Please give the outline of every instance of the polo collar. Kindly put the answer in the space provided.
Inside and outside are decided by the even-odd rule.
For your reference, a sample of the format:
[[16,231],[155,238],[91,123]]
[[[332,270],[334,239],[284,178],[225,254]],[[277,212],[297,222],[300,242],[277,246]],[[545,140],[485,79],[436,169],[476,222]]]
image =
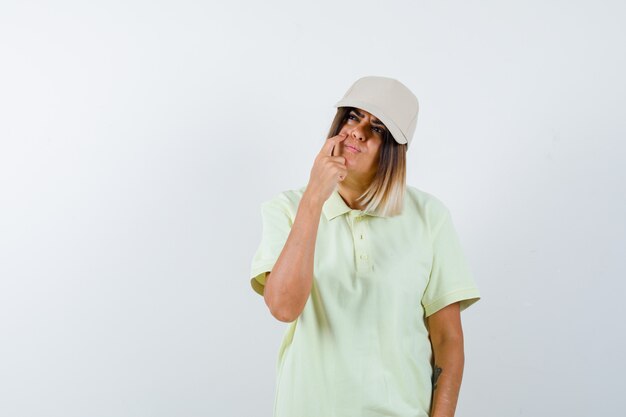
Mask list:
[[338,189],[335,189],[328,199],[326,201],[323,206],[323,212],[328,220],[331,220],[336,217],[349,212],[353,212],[354,215],[360,215],[360,214],[373,216],[380,217],[384,217],[377,214],[371,213],[366,213],[362,210],[354,209],[350,208],[345,202],[339,193]]

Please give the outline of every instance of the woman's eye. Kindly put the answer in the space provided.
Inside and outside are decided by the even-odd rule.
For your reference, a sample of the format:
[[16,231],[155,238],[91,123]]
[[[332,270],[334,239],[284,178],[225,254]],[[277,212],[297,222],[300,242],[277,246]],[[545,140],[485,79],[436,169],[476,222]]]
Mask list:
[[[379,134],[383,134],[385,130],[379,127],[373,126],[372,129],[373,130],[379,133]],[[350,114],[348,116],[349,121],[350,120],[357,120],[357,119],[356,115]]]

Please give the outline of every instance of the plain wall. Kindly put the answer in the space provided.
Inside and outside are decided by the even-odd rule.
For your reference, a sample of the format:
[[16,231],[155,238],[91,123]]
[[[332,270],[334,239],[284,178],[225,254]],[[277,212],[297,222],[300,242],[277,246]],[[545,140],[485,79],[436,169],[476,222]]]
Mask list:
[[336,110],[332,108],[355,79],[368,74],[398,78],[417,94],[420,104],[417,128],[408,156],[408,183],[440,198],[449,207],[483,298],[462,314],[467,361],[456,415],[469,417],[620,415],[623,388],[625,338],[623,334],[626,238],[626,95],[626,6],[620,1],[348,1],[344,2],[56,1],[8,1],[0,7],[0,415],[14,417],[271,416],[278,348],[287,325],[274,319],[249,283],[250,262],[261,236],[260,203],[281,191],[305,185]]

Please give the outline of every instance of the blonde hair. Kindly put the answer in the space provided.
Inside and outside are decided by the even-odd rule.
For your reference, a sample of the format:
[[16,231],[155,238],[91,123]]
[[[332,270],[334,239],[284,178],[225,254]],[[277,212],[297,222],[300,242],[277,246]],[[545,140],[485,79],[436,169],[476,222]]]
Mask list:
[[[403,206],[406,189],[406,157],[407,145],[397,143],[389,131],[385,129],[379,156],[377,171],[368,188],[357,199],[364,207],[363,211],[367,213],[375,213],[380,216],[394,216],[402,213]],[[350,113],[355,107],[339,107],[331,125],[327,138],[337,135],[348,119]]]

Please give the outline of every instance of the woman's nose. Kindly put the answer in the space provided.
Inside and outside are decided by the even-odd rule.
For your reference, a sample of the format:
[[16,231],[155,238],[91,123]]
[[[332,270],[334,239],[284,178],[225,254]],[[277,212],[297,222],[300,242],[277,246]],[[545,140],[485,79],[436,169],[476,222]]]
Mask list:
[[357,127],[354,128],[351,133],[353,137],[360,141],[364,139],[363,129],[362,128],[357,126]]

